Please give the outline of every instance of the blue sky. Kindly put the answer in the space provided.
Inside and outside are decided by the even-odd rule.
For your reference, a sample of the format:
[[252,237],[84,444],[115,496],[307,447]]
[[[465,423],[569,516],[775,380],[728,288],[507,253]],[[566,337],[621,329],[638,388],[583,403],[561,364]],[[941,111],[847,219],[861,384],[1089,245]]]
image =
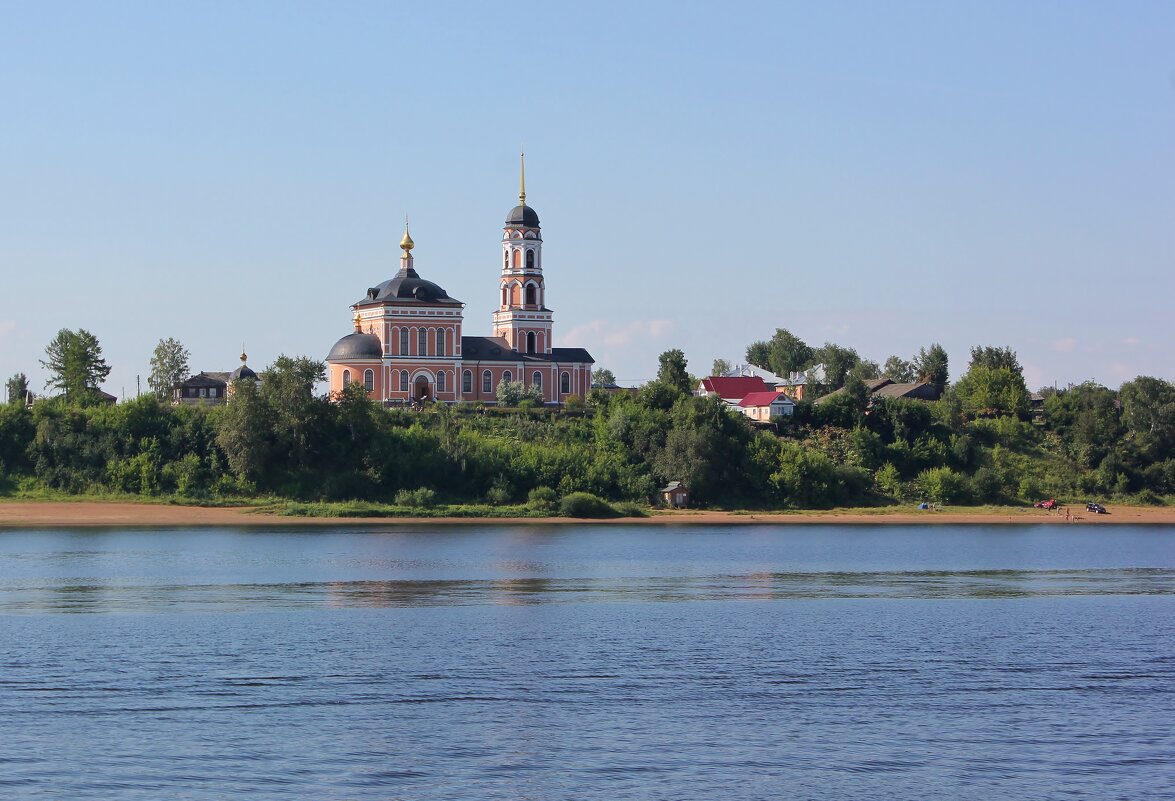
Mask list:
[[660,351],[680,346],[693,373],[706,374],[715,356],[740,361],[747,344],[785,326],[814,346],[832,340],[877,361],[941,341],[960,375],[972,344],[1010,345],[1018,351],[1031,386],[1094,379],[1114,387],[1138,374],[1175,377],[1175,6],[1168,2],[900,3],[429,4],[252,2],[173,4],[106,3],[5,3],[0,43],[0,377],[23,371],[41,388],[43,349],[58,329],[84,327],[98,336],[113,370],[106,390],[131,395],[158,339],[173,335],[191,349],[193,370],[232,370],[243,342],[258,369],[283,353],[321,358],[350,327],[348,305],[396,270],[404,212],[411,214],[417,269],[466,304],[466,334],[488,334],[496,296],[500,226],[517,195],[517,152],[527,150],[529,202],[542,216],[549,305],[555,310],[556,344],[585,346],[625,384],[650,379]]

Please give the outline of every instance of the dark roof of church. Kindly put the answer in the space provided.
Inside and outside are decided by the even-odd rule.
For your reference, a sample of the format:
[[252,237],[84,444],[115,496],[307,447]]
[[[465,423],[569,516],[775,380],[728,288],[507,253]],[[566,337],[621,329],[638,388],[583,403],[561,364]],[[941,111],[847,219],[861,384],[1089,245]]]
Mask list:
[[513,208],[509,213],[505,221],[507,225],[522,225],[526,227],[540,228],[539,217],[534,209],[523,203]]
[[462,358],[465,363],[476,361],[485,362],[499,361],[506,362],[520,362],[539,364],[555,362],[562,363],[595,363],[587,349],[579,348],[553,348],[550,354],[541,353],[529,354],[512,350],[504,338],[492,337],[462,336]]
[[377,359],[382,358],[383,354],[382,344],[377,336],[360,332],[355,332],[341,338],[335,343],[327,357],[327,361],[354,359]]
[[172,386],[175,387],[223,387],[227,386],[227,382],[223,376],[227,376],[229,373],[211,373],[203,371],[199,373],[191,376],[185,380]]
[[444,289],[435,283],[421,278],[413,268],[400,269],[395,276],[368,290],[366,296],[354,305],[361,306],[388,301],[403,301],[450,305],[460,305],[460,301],[450,297]]

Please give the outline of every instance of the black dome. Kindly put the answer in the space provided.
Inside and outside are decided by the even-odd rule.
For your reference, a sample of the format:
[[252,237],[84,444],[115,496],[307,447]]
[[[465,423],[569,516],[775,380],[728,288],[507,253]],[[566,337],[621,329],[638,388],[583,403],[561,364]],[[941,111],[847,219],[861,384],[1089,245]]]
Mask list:
[[524,204],[512,208],[505,221],[507,225],[519,225],[536,228],[540,227],[539,219],[536,211],[532,208]]
[[377,359],[382,358],[382,344],[377,336],[360,332],[354,332],[340,339],[332,348],[326,361],[337,361],[353,359]]
[[231,373],[230,380],[247,379],[257,380],[257,374],[250,368],[246,365],[243,364]]
[[410,268],[406,270],[402,269],[392,278],[368,290],[367,295],[363,302],[393,299],[412,299],[429,302],[455,302],[442,287],[433,282],[420,278],[414,269]]

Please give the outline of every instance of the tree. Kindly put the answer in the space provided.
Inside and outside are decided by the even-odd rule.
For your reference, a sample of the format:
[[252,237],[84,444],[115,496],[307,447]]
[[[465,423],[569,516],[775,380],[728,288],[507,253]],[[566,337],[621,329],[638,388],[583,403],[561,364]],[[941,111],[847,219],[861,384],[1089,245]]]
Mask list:
[[512,407],[527,399],[542,403],[542,392],[540,388],[534,385],[527,386],[523,381],[500,381],[497,387],[496,394],[498,405],[504,407]]
[[614,374],[610,369],[604,368],[597,368],[592,373],[592,383],[600,385],[616,385],[616,380]]
[[816,362],[824,364],[824,385],[829,390],[835,390],[844,385],[847,375],[860,361],[860,357],[854,349],[840,346],[827,341],[822,347],[817,349],[813,352],[812,357]]
[[659,357],[659,369],[656,381],[677,389],[684,393],[689,393],[692,389],[690,377],[686,369],[687,361],[683,352],[679,349],[673,349],[662,353]]
[[69,402],[80,404],[91,403],[96,400],[96,392],[111,370],[102,356],[102,350],[96,337],[82,328],[75,332],[62,328],[46,348],[46,359],[39,362],[49,371],[50,376],[46,383],[47,388],[60,390]]
[[165,401],[169,396],[172,386],[183,381],[188,375],[190,354],[182,344],[173,338],[159,340],[150,361],[151,372],[148,378],[148,385],[158,400]]
[[776,330],[769,343],[769,370],[786,379],[790,373],[800,371],[811,365],[814,359],[814,351],[802,340],[786,329],[781,328]]
[[725,359],[717,358],[713,361],[711,375],[714,376],[723,376],[732,370],[732,365]]
[[972,366],[968,371],[955,385],[955,391],[962,405],[963,412],[970,417],[980,417],[1006,415],[1026,416],[1030,408],[1029,394],[1022,376],[1007,367],[988,367],[980,364]]
[[764,369],[770,369],[770,344],[765,341],[757,341],[748,346],[746,350],[745,357],[748,363]]
[[979,366],[991,369],[1007,369],[1016,374],[1022,376],[1023,371],[1016,354],[1010,347],[999,348],[990,346],[976,346],[971,349],[971,358],[969,369]]
[[29,386],[27,376],[23,373],[17,373],[6,382],[6,395],[8,404],[23,404],[28,394]]
[[846,381],[850,378],[854,378],[864,381],[876,379],[882,375],[882,369],[876,362],[866,359],[860,359],[849,371],[846,376]]
[[938,343],[934,343],[928,348],[921,348],[913,360],[912,366],[917,380],[933,384],[941,393],[945,388],[949,380],[947,352]]
[[1119,393],[1123,415],[1127,427],[1142,452],[1155,459],[1168,458],[1175,449],[1175,384],[1158,378],[1141,376],[1121,386]]
[[916,372],[913,363],[905,360],[895,355],[891,355],[886,361],[882,369],[882,375],[897,383],[911,383],[915,381],[916,377]]

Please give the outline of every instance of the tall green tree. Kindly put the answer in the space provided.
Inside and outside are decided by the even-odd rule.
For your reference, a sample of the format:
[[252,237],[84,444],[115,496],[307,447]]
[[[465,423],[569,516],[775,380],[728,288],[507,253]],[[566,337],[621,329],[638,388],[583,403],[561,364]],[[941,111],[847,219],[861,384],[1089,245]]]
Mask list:
[[944,348],[939,343],[934,343],[928,348],[922,347],[912,361],[912,365],[917,380],[934,385],[940,393],[945,389],[949,379],[949,363],[948,356]]
[[616,384],[615,374],[610,369],[604,368],[598,368],[592,371],[592,383],[602,385],[612,385]]
[[722,376],[731,371],[732,367],[728,360],[720,358],[717,358],[713,361],[711,375],[714,376]]
[[747,347],[745,355],[747,363],[757,366],[764,369],[770,370],[770,344],[766,341],[756,341]]
[[778,375],[785,378],[791,373],[801,371],[811,365],[815,359],[814,350],[802,340],[787,329],[779,328],[775,332],[769,343],[769,369]]
[[897,383],[912,383],[916,378],[916,374],[914,366],[912,362],[905,360],[896,355],[892,355],[886,361],[882,368],[882,375]]
[[107,365],[102,355],[102,349],[96,337],[84,329],[73,331],[62,328],[46,348],[46,359],[40,362],[49,372],[50,376],[46,383],[47,388],[59,390],[70,403],[84,405],[96,401],[96,393],[111,371],[111,367]]
[[151,372],[148,378],[148,385],[158,400],[165,401],[169,396],[172,386],[184,380],[188,376],[190,353],[178,340],[170,337],[159,341],[150,360]]
[[1141,376],[1121,386],[1119,393],[1123,416],[1128,429],[1142,453],[1153,459],[1170,459],[1175,451],[1175,383],[1147,376]]
[[6,382],[6,395],[8,404],[24,404],[29,388],[27,376],[23,373],[17,373]]
[[814,351],[812,357],[815,362],[824,364],[824,379],[822,383],[826,390],[834,390],[843,386],[850,371],[860,362],[860,358],[855,349],[840,346],[827,341],[823,346]]
[[1023,371],[1016,354],[1010,347],[976,346],[971,349],[971,359],[969,368],[984,367],[991,369],[1007,369],[1016,374],[1022,376]]
[[659,357],[659,368],[657,376],[657,381],[668,386],[675,388],[684,393],[690,393],[692,389],[690,376],[687,371],[687,361],[683,352],[679,349],[673,349],[662,353]]

